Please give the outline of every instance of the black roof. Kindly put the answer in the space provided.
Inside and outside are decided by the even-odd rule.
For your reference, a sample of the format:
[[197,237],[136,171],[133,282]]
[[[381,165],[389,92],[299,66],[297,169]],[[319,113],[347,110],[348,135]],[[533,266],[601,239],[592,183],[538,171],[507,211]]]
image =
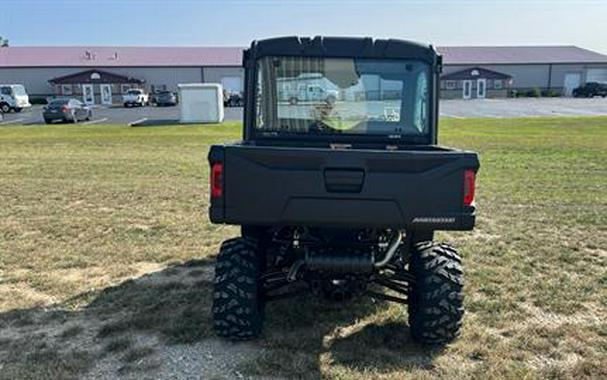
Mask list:
[[303,56],[343,58],[372,58],[395,59],[419,59],[433,65],[439,61],[439,56],[433,46],[397,39],[382,39],[346,37],[325,37],[317,36],[312,38],[306,37],[281,37],[254,41],[249,50],[245,52],[244,59],[250,58],[255,59],[265,56]]
[[113,73],[101,70],[94,69],[92,70],[88,70],[50,79],[48,82],[52,84],[70,84],[93,83],[116,83],[120,84],[125,83],[132,83],[141,84],[145,82],[142,80]]
[[463,80],[480,78],[491,79],[495,79],[506,80],[512,78],[510,75],[491,70],[486,69],[481,67],[473,67],[454,72],[441,76],[441,80]]

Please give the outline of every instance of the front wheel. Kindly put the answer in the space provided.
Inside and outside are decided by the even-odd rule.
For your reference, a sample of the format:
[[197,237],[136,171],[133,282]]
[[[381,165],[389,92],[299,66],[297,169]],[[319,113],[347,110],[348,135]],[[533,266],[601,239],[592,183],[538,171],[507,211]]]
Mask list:
[[24,108],[17,107],[15,109],[14,107],[14,111],[17,113],[20,113],[23,109]]
[[9,113],[11,111],[11,107],[7,104],[6,103],[2,103],[1,105],[0,103],[0,109],[2,112],[3,113]]
[[225,241],[222,245],[216,264],[213,297],[213,317],[215,330],[218,335],[233,340],[245,340],[254,338],[260,334],[263,325],[264,315],[264,303],[259,284],[259,280],[261,269],[261,262],[258,247],[251,239],[243,238],[236,238]]
[[458,336],[464,311],[463,304],[463,275],[461,259],[454,248],[446,244],[434,242],[417,243],[411,256],[410,269],[416,281],[412,286],[409,297],[409,323],[413,339],[424,344],[444,344],[450,342]]

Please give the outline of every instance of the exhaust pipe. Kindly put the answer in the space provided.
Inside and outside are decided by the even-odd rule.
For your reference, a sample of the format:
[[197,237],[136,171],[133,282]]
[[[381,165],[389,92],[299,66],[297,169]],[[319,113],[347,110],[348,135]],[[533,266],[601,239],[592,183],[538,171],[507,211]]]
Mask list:
[[394,239],[388,248],[385,255],[382,260],[374,263],[375,268],[381,268],[388,264],[392,259],[402,241],[402,231],[397,231],[397,233]]

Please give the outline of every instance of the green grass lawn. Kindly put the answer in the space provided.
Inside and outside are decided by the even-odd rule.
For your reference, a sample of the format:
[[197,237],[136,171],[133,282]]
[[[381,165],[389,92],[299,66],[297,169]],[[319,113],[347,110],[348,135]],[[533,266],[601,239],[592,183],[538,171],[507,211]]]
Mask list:
[[[210,225],[206,216],[208,187],[206,155],[209,144],[240,138],[240,124],[135,128],[111,125],[0,126],[0,378],[50,378],[79,376],[94,368],[99,361],[116,358],[116,372],[155,371],[150,361],[164,346],[213,340],[209,317],[212,259],[221,240],[239,233],[236,227]],[[606,378],[607,368],[607,118],[444,119],[440,132],[441,144],[479,151],[482,163],[477,184],[478,224],[473,232],[441,233],[437,236],[456,245],[463,254],[466,274],[466,314],[461,339],[440,350],[416,346],[408,338],[406,316],[399,306],[368,301],[332,306],[305,297],[269,305],[264,336],[252,344],[259,353],[238,364],[238,370],[246,375],[348,379],[387,378]],[[158,337],[158,343],[146,346],[145,336]]]

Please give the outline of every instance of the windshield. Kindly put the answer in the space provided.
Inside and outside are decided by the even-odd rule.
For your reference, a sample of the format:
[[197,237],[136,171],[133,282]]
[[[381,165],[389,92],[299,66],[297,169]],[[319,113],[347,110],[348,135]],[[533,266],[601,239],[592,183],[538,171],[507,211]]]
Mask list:
[[137,95],[142,94],[142,90],[129,90],[128,93],[130,95]]
[[18,86],[13,86],[13,94],[16,96],[23,96],[27,95],[24,87],[20,85],[16,85]]
[[427,64],[417,61],[296,57],[264,57],[258,61],[257,72],[256,127],[260,132],[270,135],[285,133],[308,134],[353,134],[386,135],[397,138],[405,136],[422,136],[428,134],[429,94],[429,68]]

